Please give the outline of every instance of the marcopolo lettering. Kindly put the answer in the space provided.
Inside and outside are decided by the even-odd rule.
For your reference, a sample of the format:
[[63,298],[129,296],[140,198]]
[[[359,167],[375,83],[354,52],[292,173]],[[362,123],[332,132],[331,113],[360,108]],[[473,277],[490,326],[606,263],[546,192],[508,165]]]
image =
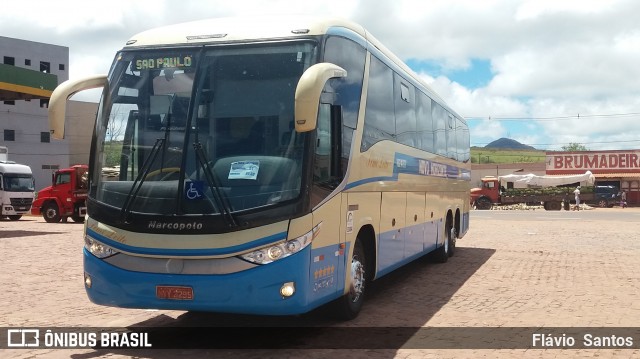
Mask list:
[[148,221],[148,229],[158,229],[181,230],[198,230],[203,228],[203,224],[200,222],[183,223],[179,222],[168,222],[152,221]]

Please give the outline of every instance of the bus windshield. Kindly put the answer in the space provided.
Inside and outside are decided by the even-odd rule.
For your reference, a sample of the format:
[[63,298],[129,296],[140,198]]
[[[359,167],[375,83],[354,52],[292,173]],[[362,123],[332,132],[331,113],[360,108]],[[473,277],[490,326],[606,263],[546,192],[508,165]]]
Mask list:
[[293,120],[295,88],[300,77],[316,58],[315,44],[308,42],[290,42],[286,43],[204,48],[184,48],[119,52],[109,77],[109,87],[102,100],[96,130],[97,144],[91,195],[98,203],[120,209],[126,214],[139,213],[159,215],[220,214],[233,218],[234,213],[272,207],[299,198],[301,190],[303,155],[308,134],[295,133]]

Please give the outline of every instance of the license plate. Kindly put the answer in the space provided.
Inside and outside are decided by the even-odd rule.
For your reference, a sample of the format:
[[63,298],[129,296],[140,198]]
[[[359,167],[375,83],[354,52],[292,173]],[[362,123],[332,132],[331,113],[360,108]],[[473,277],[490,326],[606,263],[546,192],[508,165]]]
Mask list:
[[27,207],[17,207],[17,209],[15,210],[22,211],[26,211],[27,209]]
[[193,290],[191,287],[181,286],[156,286],[156,297],[160,299],[183,300],[193,300],[194,296],[193,294]]

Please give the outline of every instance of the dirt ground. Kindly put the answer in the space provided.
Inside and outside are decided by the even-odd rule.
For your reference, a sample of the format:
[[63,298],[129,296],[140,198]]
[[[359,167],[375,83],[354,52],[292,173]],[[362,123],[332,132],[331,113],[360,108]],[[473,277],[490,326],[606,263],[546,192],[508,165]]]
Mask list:
[[[21,358],[55,357],[66,358],[122,357],[167,358],[178,356],[200,357],[205,356],[244,358],[327,358],[509,358],[640,357],[640,208],[612,208],[587,211],[471,211],[471,231],[458,242],[457,254],[443,265],[421,260],[408,265],[370,285],[365,307],[357,319],[344,323],[327,319],[322,310],[297,318],[261,318],[212,314],[198,315],[176,311],[132,310],[97,306],[87,301],[82,282],[82,225],[74,223],[47,224],[41,218],[27,217],[17,222],[0,221],[0,282],[3,287],[0,297],[0,323],[3,329],[30,327],[148,327],[170,329],[185,326],[203,326],[256,322],[271,326],[316,325],[319,329],[310,333],[284,331],[289,337],[266,332],[266,340],[283,343],[281,349],[195,349],[184,347],[173,350],[147,349],[6,349],[5,343],[0,343],[0,357]],[[594,330],[609,336],[619,330],[631,330],[632,348],[544,349],[526,347],[510,332],[521,328],[525,335],[551,333],[557,336],[568,326],[581,335]],[[440,346],[460,349],[433,349],[429,337],[433,327]],[[390,339],[397,347],[388,348],[376,343]],[[177,328],[173,341],[187,340]],[[358,346],[359,341],[366,343],[359,349],[343,349]],[[257,339],[247,335],[247,342]]]

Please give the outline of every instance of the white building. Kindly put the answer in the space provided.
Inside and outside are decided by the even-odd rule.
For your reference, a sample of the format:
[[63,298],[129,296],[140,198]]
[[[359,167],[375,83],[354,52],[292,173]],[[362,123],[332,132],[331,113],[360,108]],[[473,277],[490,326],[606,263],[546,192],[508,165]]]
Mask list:
[[28,165],[32,168],[36,182],[36,191],[51,184],[51,174],[56,169],[79,163],[87,163],[89,156],[89,142],[95,116],[96,104],[80,103],[69,104],[67,134],[66,140],[55,140],[50,137],[47,115],[48,101],[52,91],[59,84],[68,79],[69,69],[69,47],[60,46],[4,37],[0,37],[0,146],[8,146],[9,160]]

